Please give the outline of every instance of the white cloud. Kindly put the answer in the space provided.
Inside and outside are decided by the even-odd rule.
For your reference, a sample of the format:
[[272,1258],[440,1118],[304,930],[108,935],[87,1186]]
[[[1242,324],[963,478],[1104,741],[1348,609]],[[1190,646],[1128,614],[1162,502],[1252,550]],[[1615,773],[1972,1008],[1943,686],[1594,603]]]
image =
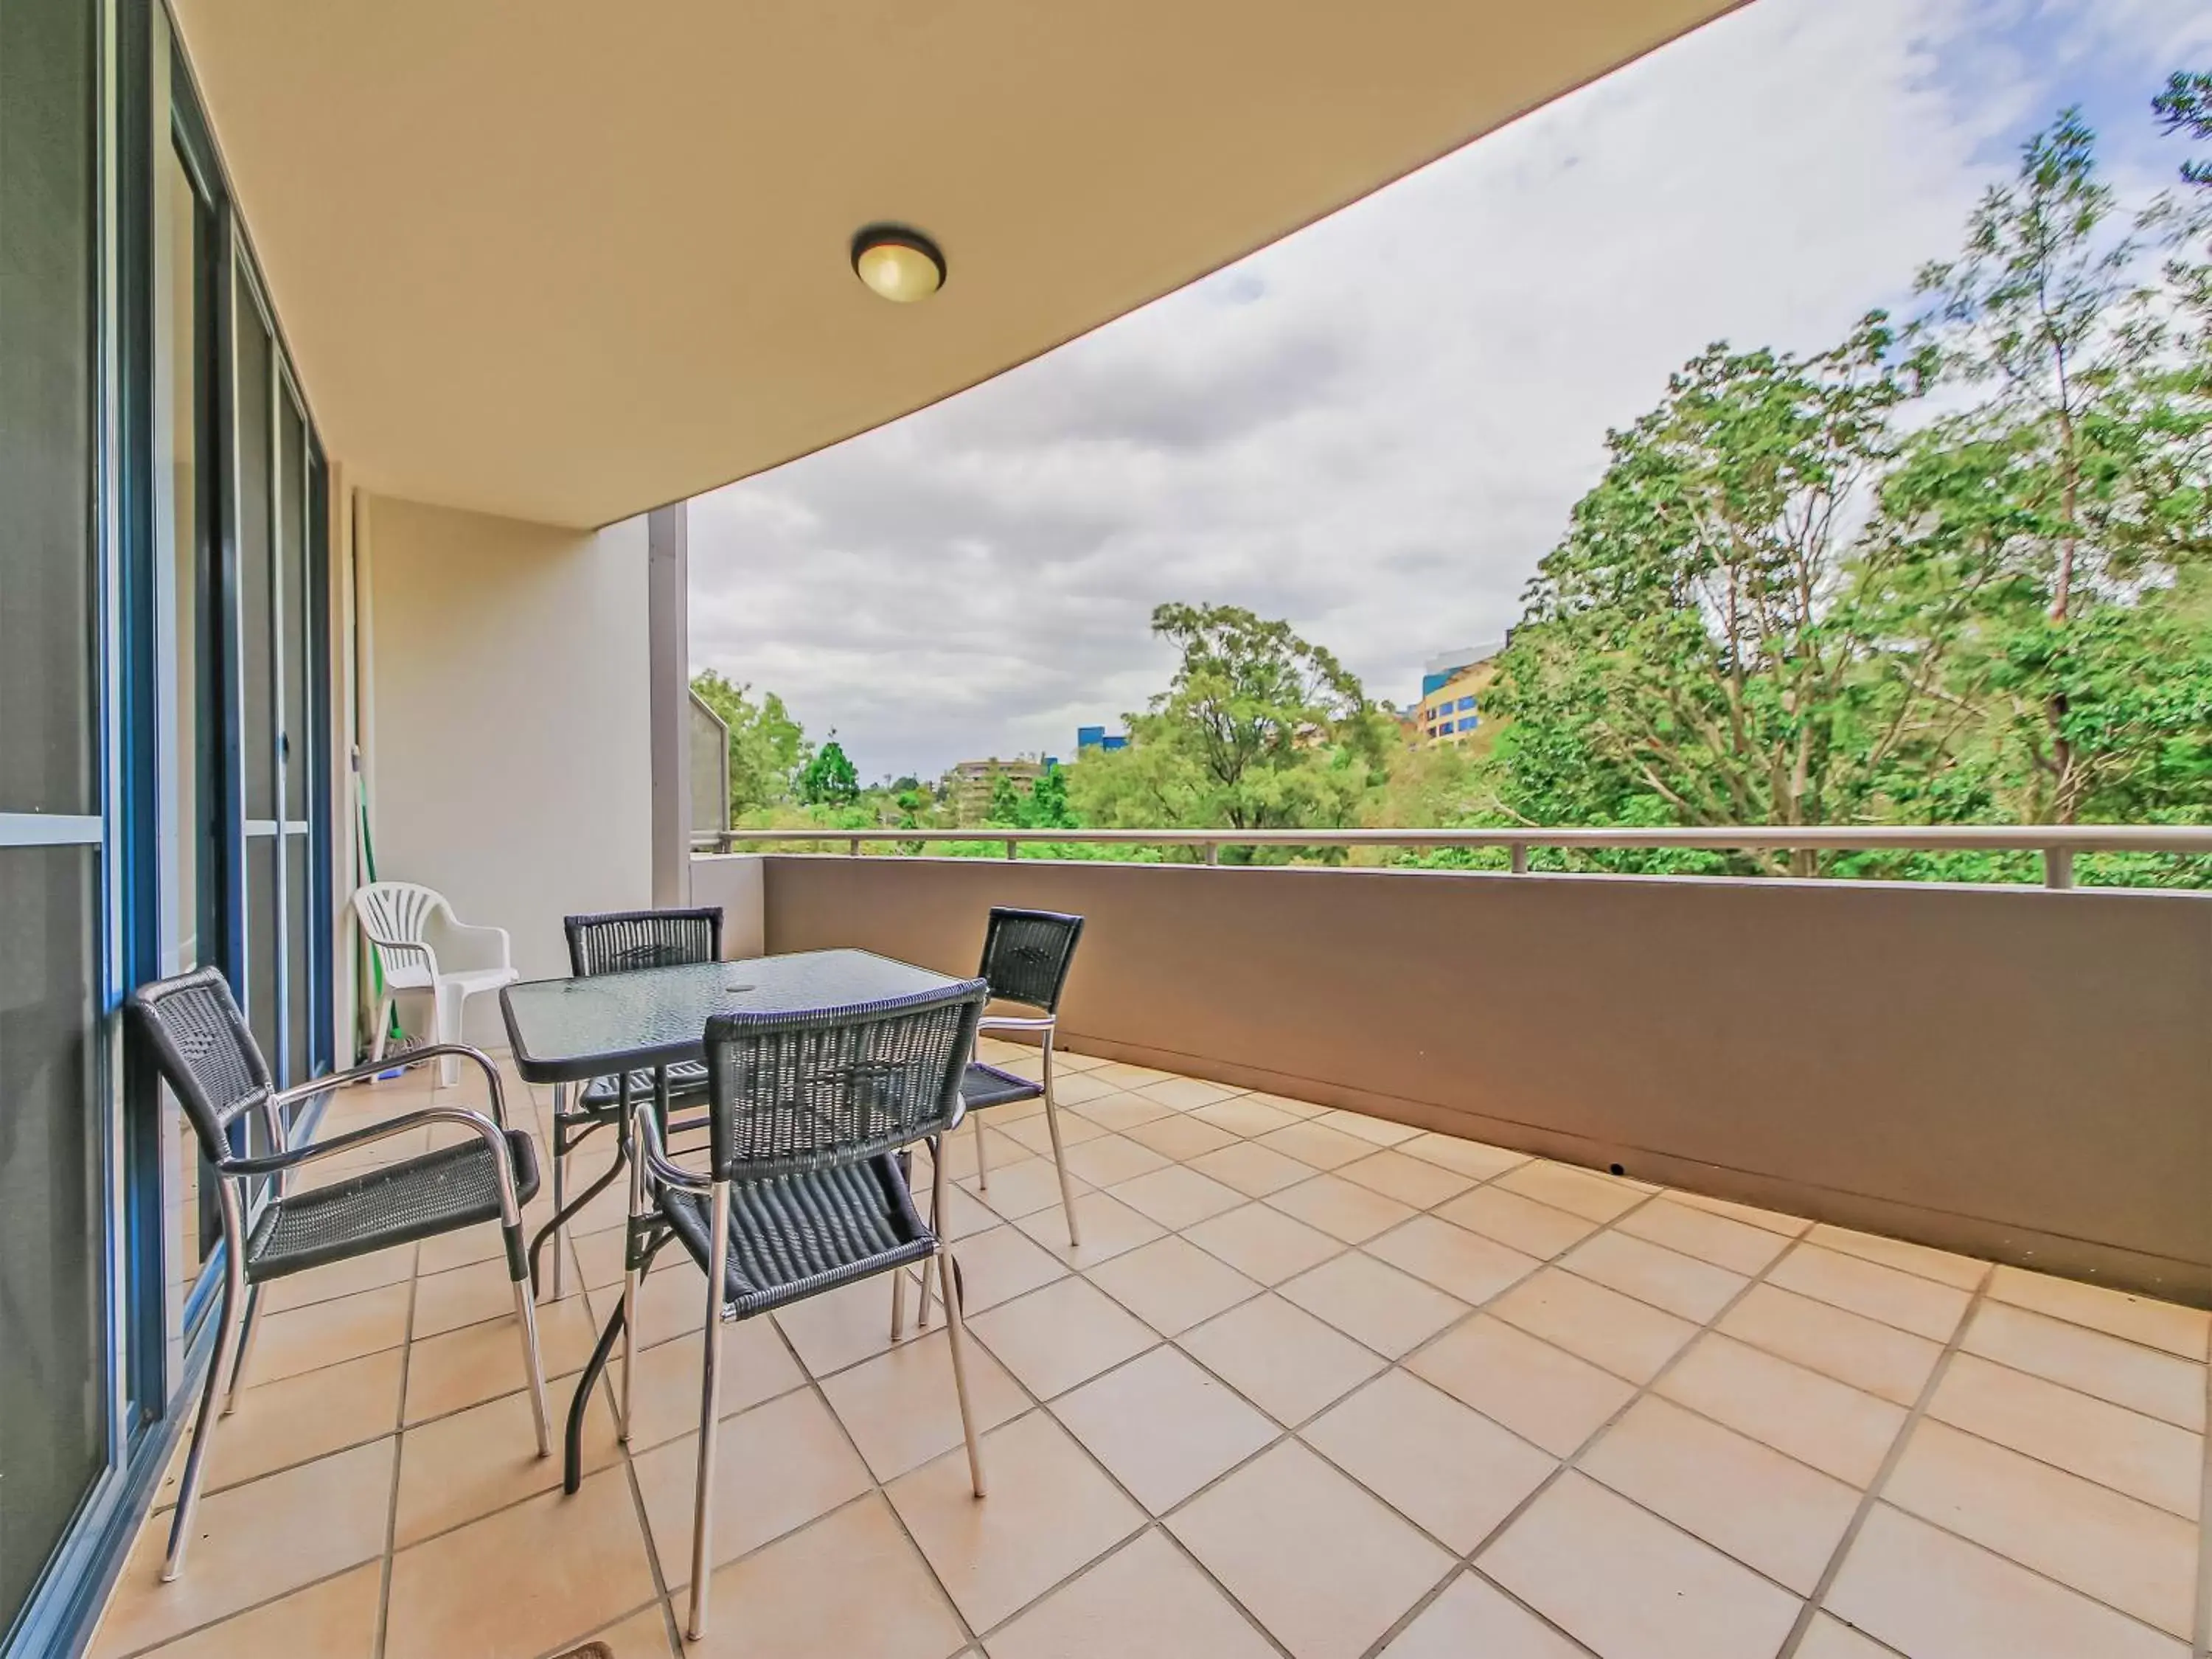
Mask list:
[[1765,0],[1213,276],[943,405],[693,503],[691,538],[693,660],[781,692],[816,736],[836,726],[865,775],[935,771],[969,756],[1070,749],[1075,724],[1114,720],[1164,682],[1166,659],[1146,632],[1150,607],[1168,599],[1238,603],[1292,622],[1343,656],[1376,695],[1407,699],[1431,650],[1500,634],[1518,615],[1518,592],[1601,465],[1603,434],[1651,404],[1672,368],[1715,338],[1807,349],[1832,341],[1870,305],[1901,302],[1916,265],[1954,248],[1964,210],[2019,138],[2084,78],[2134,82],[2135,108],[2207,25],[2195,0]]

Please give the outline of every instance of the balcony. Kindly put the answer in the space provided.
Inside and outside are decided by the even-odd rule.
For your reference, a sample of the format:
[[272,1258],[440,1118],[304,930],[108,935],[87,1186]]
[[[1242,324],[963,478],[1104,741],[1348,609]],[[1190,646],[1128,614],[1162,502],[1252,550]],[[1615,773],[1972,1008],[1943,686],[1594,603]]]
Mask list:
[[[730,905],[739,950],[860,942],[926,961],[972,959],[977,894],[1089,905],[1059,1084],[1086,1243],[1068,1251],[1038,1107],[988,1115],[987,1191],[963,1131],[950,1226],[969,1279],[993,1491],[969,1497],[940,1328],[893,1347],[881,1280],[739,1328],[725,1410],[715,1630],[702,1645],[679,1642],[698,1379],[698,1279],[686,1262],[648,1279],[631,1442],[597,1404],[583,1490],[562,1498],[557,1462],[533,1459],[495,1236],[465,1236],[289,1284],[216,1455],[204,1534],[179,1584],[155,1582],[166,1508],[143,1529],[94,1645],[103,1659],[272,1653],[538,1659],[598,1638],[620,1659],[690,1653],[1036,1659],[1115,1655],[1836,1659],[2185,1656],[2200,1648],[2209,1315],[2191,1305],[2022,1267],[2022,1261],[2199,1296],[2203,1079],[2160,1072],[2202,1052],[2156,988],[2203,1006],[2203,902],[2191,896],[791,857],[701,860],[696,896]],[[559,1407],[620,1285],[618,1208],[602,1200],[574,1243],[568,1296],[540,1310]],[[334,1125],[398,1109],[413,1082],[341,1097]],[[2110,1086],[2069,1121],[2069,1047]],[[1733,1006],[1682,1027],[1717,976],[1738,978]],[[1812,1054],[1787,1089],[1759,1060],[1794,1044]],[[1830,1124],[1832,1099],[1875,1086],[1898,1096]],[[1897,1235],[1977,1241],[1968,1255]]]

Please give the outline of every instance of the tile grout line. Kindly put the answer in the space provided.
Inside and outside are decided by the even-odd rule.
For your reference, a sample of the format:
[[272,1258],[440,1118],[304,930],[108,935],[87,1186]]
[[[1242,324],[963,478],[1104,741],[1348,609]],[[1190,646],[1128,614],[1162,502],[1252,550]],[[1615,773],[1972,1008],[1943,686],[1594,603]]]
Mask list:
[[1996,1271],[1993,1263],[1986,1268],[1950,1337],[1898,1429],[1874,1477],[1863,1492],[1853,1513],[1775,1658],[1795,1659],[1875,1506],[1958,1353],[1962,1351],[1968,1331],[1986,1300]]

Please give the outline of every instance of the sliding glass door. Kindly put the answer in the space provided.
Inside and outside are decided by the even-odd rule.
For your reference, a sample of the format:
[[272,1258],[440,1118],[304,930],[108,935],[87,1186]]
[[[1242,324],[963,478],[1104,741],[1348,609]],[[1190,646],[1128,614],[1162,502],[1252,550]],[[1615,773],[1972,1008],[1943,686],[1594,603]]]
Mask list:
[[48,1560],[111,1462],[112,1340],[108,1297],[110,1126],[101,1017],[107,954],[103,540],[101,532],[98,14],[82,0],[9,0],[0,6],[0,1633],[15,1622]]

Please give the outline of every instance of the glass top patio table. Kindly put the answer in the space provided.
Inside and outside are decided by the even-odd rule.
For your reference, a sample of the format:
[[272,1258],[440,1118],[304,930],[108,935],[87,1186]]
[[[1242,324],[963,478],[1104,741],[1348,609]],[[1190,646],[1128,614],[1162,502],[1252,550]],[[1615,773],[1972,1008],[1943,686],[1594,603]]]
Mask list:
[[501,989],[501,1002],[516,1070],[531,1083],[574,1082],[704,1059],[704,1025],[710,1016],[725,1012],[816,1012],[949,988],[962,980],[860,950],[840,949],[518,983]]

